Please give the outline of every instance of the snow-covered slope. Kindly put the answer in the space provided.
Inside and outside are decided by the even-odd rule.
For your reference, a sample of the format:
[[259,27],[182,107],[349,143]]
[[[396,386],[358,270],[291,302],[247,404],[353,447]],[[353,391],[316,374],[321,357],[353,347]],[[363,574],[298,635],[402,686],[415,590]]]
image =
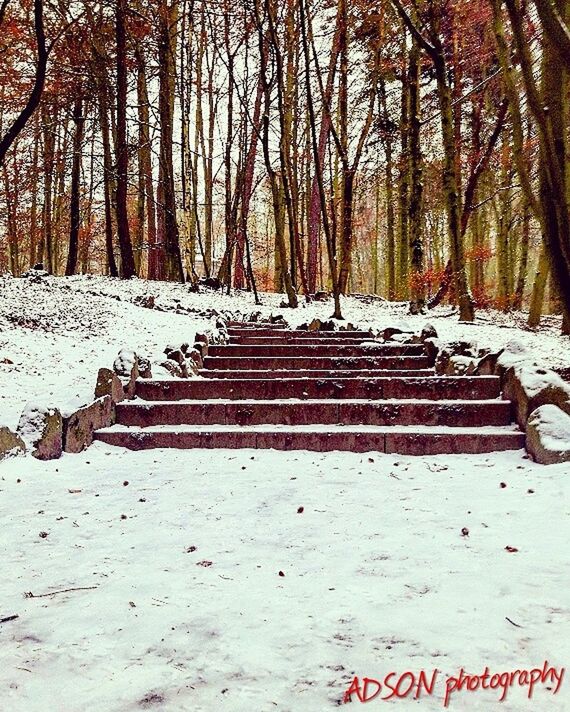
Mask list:
[[[415,703],[423,711],[441,710],[446,676],[458,674],[462,665],[469,674],[502,673],[551,665],[564,666],[570,658],[570,614],[568,596],[568,500],[570,480],[564,466],[540,467],[516,454],[411,458],[382,455],[256,451],[154,451],[133,453],[97,444],[82,454],[47,463],[18,458],[3,462],[0,486],[2,581],[0,616],[19,615],[18,619],[0,626],[0,708],[12,712],[131,712],[148,709],[170,712],[323,712],[337,708],[354,675],[381,679],[390,672],[440,671],[434,695]],[[514,686],[500,705],[500,690],[455,693],[450,710],[522,712],[564,712],[570,708],[570,681],[565,680],[557,696],[540,684],[529,701],[526,688]],[[390,702],[389,709],[409,708],[413,699]],[[25,591],[41,597],[24,599]]]

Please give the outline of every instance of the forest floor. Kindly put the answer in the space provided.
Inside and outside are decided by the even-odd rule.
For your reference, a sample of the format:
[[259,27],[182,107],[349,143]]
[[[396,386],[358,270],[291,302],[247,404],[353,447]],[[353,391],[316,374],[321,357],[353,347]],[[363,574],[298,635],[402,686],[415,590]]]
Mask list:
[[[3,573],[0,594],[0,618],[20,617],[0,624],[0,708],[12,711],[123,712],[134,710],[261,712],[318,712],[340,705],[354,676],[382,679],[388,674],[440,670],[434,693],[415,702],[424,710],[442,709],[446,678],[464,669],[474,675],[490,674],[568,664],[570,657],[570,604],[568,598],[569,476],[566,466],[538,467],[521,452],[476,456],[404,457],[374,454],[238,451],[150,451],[135,453],[98,444],[83,453],[44,463],[26,457],[0,463],[0,551]],[[98,367],[109,365],[124,345],[159,363],[165,343],[189,339],[209,322],[208,310],[257,311],[250,295],[190,294],[184,287],[81,277],[43,280],[0,278],[0,424],[14,426],[26,401],[64,406],[90,400]],[[408,317],[404,305],[365,304],[353,298],[344,302],[346,319],[358,327],[433,323],[443,339],[468,338],[495,347],[516,339],[547,366],[570,367],[570,350],[554,318],[537,333],[523,329],[524,316],[482,313],[475,325],[462,325],[447,307],[425,317]],[[510,712],[570,710],[570,680],[566,678],[555,696],[552,683],[538,684],[529,700],[528,687],[513,685],[500,708]],[[464,691],[452,695],[450,709],[486,711],[497,708],[501,690]],[[281,298],[271,294],[259,311],[284,315],[293,325],[330,314],[330,304],[315,303],[294,312],[277,308]],[[151,293],[164,311],[141,308],[134,300]]]

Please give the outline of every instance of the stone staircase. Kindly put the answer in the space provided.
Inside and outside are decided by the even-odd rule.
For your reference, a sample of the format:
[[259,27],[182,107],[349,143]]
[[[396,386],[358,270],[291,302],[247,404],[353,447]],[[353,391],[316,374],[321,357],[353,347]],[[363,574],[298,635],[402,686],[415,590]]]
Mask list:
[[96,432],[95,439],[135,450],[150,448],[243,448],[326,451],[381,452],[416,455],[454,453],[481,453],[524,448],[525,435],[512,425],[512,403],[502,399],[498,376],[437,377],[422,344],[371,343],[370,333],[358,331],[330,332],[291,331],[279,325],[265,326],[243,324],[229,327],[230,343],[224,346],[210,346],[199,378],[175,380],[137,380],[136,399],[117,404],[117,425]]

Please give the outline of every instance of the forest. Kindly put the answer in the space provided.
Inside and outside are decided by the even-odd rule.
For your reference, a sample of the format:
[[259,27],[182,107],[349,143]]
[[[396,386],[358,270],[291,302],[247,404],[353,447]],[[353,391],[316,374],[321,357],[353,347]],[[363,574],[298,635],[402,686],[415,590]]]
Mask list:
[[40,264],[51,275],[95,274],[181,282],[233,290],[282,292],[289,307],[324,293],[334,296],[334,317],[342,318],[341,295],[365,294],[408,303],[413,314],[447,302],[455,306],[462,321],[472,321],[480,309],[527,310],[529,326],[538,327],[542,313],[563,314],[563,332],[570,332],[570,166],[569,139],[570,3],[563,0],[148,0],[1,0],[0,13],[0,270],[17,276]]

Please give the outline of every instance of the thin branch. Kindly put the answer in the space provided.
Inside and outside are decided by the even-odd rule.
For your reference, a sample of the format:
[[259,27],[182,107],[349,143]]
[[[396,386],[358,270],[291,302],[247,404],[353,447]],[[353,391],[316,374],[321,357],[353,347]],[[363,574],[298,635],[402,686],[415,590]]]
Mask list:
[[94,590],[98,588],[98,586],[90,586],[88,587],[77,587],[60,590],[43,594],[34,594],[31,592],[26,592],[24,595],[25,598],[38,598],[49,597],[64,593],[79,591],[90,590]]

